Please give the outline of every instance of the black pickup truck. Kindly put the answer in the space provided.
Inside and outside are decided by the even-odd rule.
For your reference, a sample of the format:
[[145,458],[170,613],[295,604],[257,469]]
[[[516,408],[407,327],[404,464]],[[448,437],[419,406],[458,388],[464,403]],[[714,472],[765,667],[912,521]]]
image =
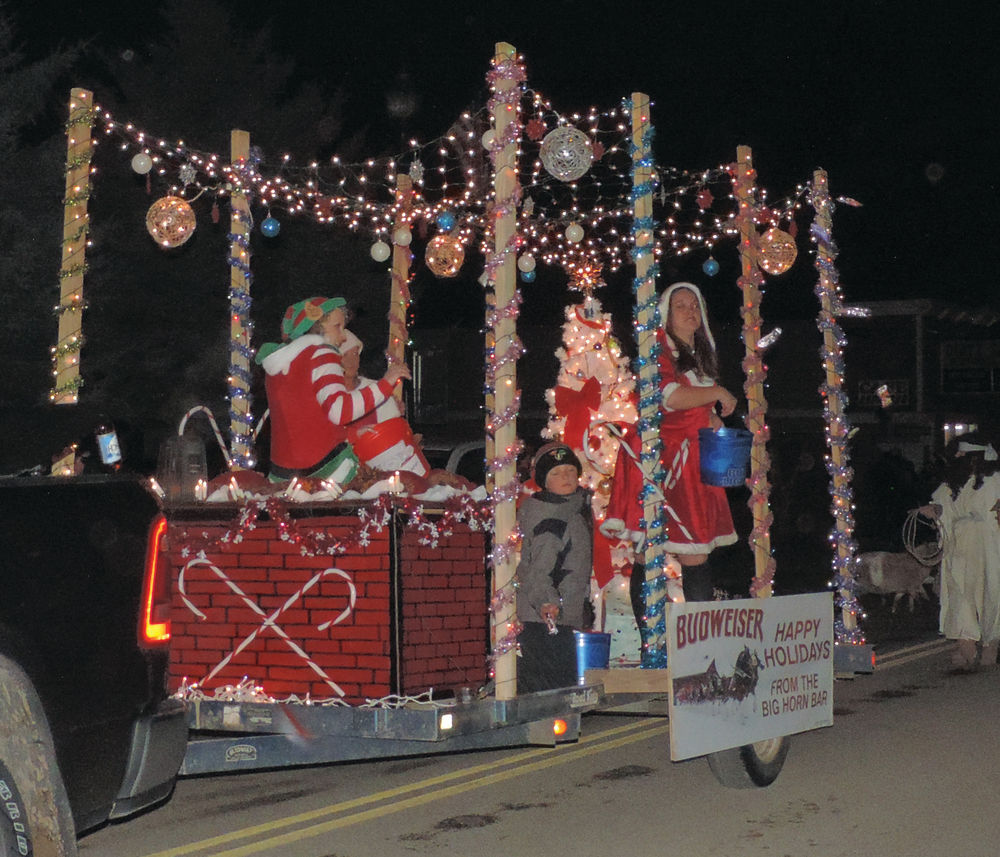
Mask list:
[[126,475],[0,477],[0,855],[75,856],[77,835],[100,824],[138,812],[170,796],[186,748],[187,725],[183,703],[167,696],[166,677],[169,643],[169,577],[161,573],[158,556],[165,525],[157,503],[139,477]]

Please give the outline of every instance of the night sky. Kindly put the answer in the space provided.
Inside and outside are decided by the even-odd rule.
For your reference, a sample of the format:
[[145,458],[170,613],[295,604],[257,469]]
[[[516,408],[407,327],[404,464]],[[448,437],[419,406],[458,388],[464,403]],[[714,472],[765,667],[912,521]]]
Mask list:
[[[828,171],[832,193],[861,200],[863,209],[838,209],[835,223],[844,296],[850,300],[938,297],[972,305],[997,304],[994,267],[1000,212],[996,174],[998,127],[996,96],[1000,80],[993,42],[1000,16],[992,6],[974,4],[975,11],[926,3],[866,2],[803,4],[637,2],[628,4],[538,3],[244,3],[237,5],[239,25],[252,29],[270,23],[276,50],[294,58],[300,75],[347,91],[346,121],[367,125],[369,143],[388,150],[409,134],[429,138],[442,133],[464,108],[486,103],[484,77],[495,41],[510,41],[525,56],[529,85],[545,93],[561,112],[611,106],[636,89],[652,96],[658,163],[696,171],[733,160],[738,143],[752,146],[760,182],[775,199],[788,195],[819,166]],[[112,2],[67,9],[56,0],[9,4],[29,53],[79,35],[112,52],[135,48],[156,37],[164,24],[153,7]],[[416,111],[403,122],[388,115],[385,96],[402,90],[415,98]]]

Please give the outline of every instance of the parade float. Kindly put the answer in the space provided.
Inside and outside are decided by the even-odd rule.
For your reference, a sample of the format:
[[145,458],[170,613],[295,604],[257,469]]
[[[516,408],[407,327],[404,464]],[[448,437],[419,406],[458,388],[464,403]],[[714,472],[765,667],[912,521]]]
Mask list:
[[[207,407],[185,413],[151,483],[170,522],[165,558],[173,574],[171,686],[189,705],[192,741],[182,774],[204,773],[575,739],[585,711],[658,698],[671,719],[672,759],[706,755],[726,785],[767,785],[781,770],[790,734],[832,724],[834,667],[863,671],[871,656],[858,623],[847,419],[844,411],[842,305],[832,230],[833,199],[822,169],[781,203],[765,203],[748,146],[737,147],[734,161],[696,172],[666,167],[655,162],[650,99],[638,91],[610,109],[565,114],[528,84],[523,60],[510,44],[499,43],[487,77],[492,97],[482,111],[466,113],[444,137],[391,159],[270,171],[253,152],[248,131],[233,130],[228,157],[168,141],[99,107],[85,89],[71,97],[58,339],[53,349],[53,404],[73,405],[79,397],[91,155],[95,136],[113,137],[130,156],[132,169],[165,189],[146,216],[146,231],[167,252],[189,240],[205,205],[229,209],[229,419],[223,430]],[[277,485],[258,472],[255,445],[266,415],[252,412],[252,243],[278,234],[282,214],[372,234],[371,257],[390,272],[386,360],[404,362],[411,278],[421,262],[436,278],[454,277],[474,251],[485,260],[478,280],[485,295],[485,485],[476,487],[441,472],[364,468],[363,478],[349,482],[294,479]],[[622,431],[640,433],[644,537],[638,547],[595,543],[594,597],[600,633],[622,617],[605,606],[636,558],[643,560],[647,626],[632,658],[614,657],[604,669],[582,661],[577,687],[517,696],[517,456],[520,281],[531,284],[538,264],[562,270],[583,301],[568,308],[560,374],[550,389],[548,433],[578,450],[600,521]],[[738,254],[749,460],[728,483],[748,487],[754,569],[748,598],[684,605],[671,594],[676,569],[662,549],[665,503],[659,450],[656,342],[659,261],[668,254],[702,256],[704,276],[714,278],[721,252]],[[765,330],[759,307],[765,279],[788,271],[805,239],[812,245],[822,340],[821,367],[833,527],[831,592],[773,597],[765,351],[781,333]],[[636,356],[631,369],[596,296],[603,272],[632,269]],[[208,420],[227,466],[209,474],[204,447],[188,435],[191,420]],[[795,234],[811,208],[807,239]],[[422,261],[412,251],[417,237],[426,247]],[[476,184],[478,162],[490,181]],[[389,440],[416,443],[403,432]]]

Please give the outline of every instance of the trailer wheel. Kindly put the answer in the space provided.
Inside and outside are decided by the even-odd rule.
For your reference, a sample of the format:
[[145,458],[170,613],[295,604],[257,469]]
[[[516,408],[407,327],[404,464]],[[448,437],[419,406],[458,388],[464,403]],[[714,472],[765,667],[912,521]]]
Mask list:
[[745,788],[766,787],[773,783],[781,771],[790,746],[790,737],[785,736],[758,742],[740,747],[713,753],[708,756],[709,766],[715,776],[722,785],[732,788]]
[[30,682],[21,669],[0,656],[0,857],[77,857],[75,829],[65,789],[56,762],[52,740],[41,704]]

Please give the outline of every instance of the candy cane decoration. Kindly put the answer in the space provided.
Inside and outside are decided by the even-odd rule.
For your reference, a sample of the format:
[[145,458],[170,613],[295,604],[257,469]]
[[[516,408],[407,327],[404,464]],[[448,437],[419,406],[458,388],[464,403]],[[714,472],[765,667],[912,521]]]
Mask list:
[[205,414],[214,432],[216,439],[224,457],[227,467],[232,469],[232,459],[222,434],[214,417],[210,409],[203,405],[198,405],[191,408],[183,417],[178,427],[178,435],[182,436],[185,430],[186,424],[189,418],[195,414],[200,412]]
[[253,643],[261,631],[271,629],[337,694],[342,697],[346,694],[277,623],[278,618],[326,576],[331,575],[340,577],[346,581],[350,592],[349,605],[336,617],[317,626],[317,630],[324,631],[346,619],[352,612],[356,602],[356,589],[350,576],[342,570],[330,567],[316,574],[298,591],[289,597],[283,605],[268,616],[230,577],[207,558],[199,557],[188,562],[178,575],[178,589],[186,606],[200,620],[206,620],[206,615],[186,596],[185,573],[194,566],[206,566],[236,595],[242,599],[245,605],[262,619],[261,625],[244,638],[236,648],[225,656],[199,683],[203,685],[212,679],[236,657]]

